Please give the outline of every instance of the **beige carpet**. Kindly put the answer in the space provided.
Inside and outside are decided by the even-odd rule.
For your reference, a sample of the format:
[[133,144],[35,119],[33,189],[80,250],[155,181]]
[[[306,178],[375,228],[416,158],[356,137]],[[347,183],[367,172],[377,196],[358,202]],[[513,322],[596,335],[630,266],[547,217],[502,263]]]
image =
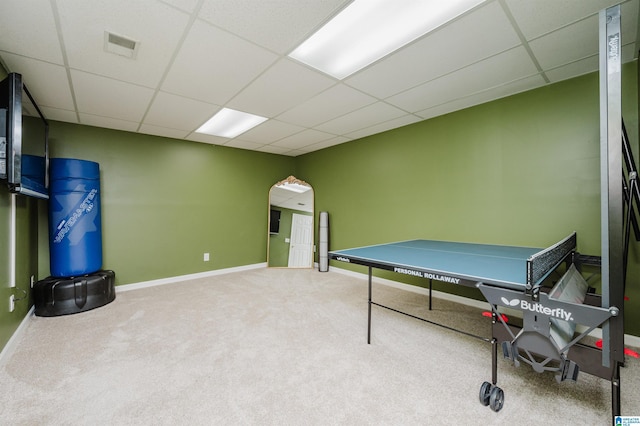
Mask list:
[[[0,425],[335,425],[418,425],[443,424],[494,425],[517,424],[610,425],[610,383],[583,373],[577,382],[556,383],[552,374],[537,374],[525,366],[517,368],[500,359],[499,384],[505,391],[505,407],[497,414],[477,401],[481,382],[490,379],[490,345],[374,306],[372,345],[366,345],[367,281],[334,272],[323,273],[313,270],[260,269],[191,281],[118,293],[115,303],[81,314],[50,318],[33,317],[0,371]],[[477,310],[438,300],[430,314],[425,309],[425,296],[377,285],[374,291],[378,301],[446,321],[470,331],[489,335],[489,322]],[[640,361],[631,358],[622,372],[622,415],[640,415]]]

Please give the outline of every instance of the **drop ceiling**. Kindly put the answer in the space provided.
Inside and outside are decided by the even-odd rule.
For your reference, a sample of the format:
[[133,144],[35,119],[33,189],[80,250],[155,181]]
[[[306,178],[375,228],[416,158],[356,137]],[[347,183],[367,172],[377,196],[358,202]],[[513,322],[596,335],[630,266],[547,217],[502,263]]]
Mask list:
[[270,205],[277,206],[299,211],[312,212],[314,211],[314,194],[313,190],[307,191],[303,193],[298,193],[294,192],[274,186],[270,190],[269,197]]
[[[489,0],[364,69],[340,81],[286,57],[298,45],[351,1],[341,0],[1,0],[0,5],[0,59],[7,71],[20,73],[47,119],[292,156],[297,156],[598,70],[598,11],[621,2],[604,0]],[[229,139],[193,133],[196,129],[224,106],[270,118],[265,123],[235,138]],[[639,0],[622,2],[622,50],[624,63],[636,59],[640,48]],[[105,49],[106,32],[137,42],[134,58],[125,57]]]

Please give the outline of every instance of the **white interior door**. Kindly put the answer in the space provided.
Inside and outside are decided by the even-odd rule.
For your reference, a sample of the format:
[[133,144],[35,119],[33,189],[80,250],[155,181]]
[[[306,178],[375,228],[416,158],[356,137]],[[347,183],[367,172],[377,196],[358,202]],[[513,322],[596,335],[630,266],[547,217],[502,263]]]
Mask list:
[[288,263],[289,267],[312,267],[313,239],[313,216],[299,215],[294,213],[292,216],[292,223],[290,245]]

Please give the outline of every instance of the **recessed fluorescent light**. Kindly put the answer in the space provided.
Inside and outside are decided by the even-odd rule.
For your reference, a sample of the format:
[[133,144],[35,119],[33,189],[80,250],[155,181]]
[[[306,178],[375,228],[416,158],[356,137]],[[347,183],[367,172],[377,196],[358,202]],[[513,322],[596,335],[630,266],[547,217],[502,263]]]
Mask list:
[[347,7],[293,51],[289,56],[337,78],[342,79],[385,56],[479,4],[486,0],[356,0]]
[[286,182],[280,185],[277,185],[277,187],[298,193],[303,193],[311,189],[309,186],[302,185],[295,183],[290,183]]
[[200,133],[229,138],[233,138],[243,133],[267,120],[267,118],[227,108],[223,108],[195,131]]

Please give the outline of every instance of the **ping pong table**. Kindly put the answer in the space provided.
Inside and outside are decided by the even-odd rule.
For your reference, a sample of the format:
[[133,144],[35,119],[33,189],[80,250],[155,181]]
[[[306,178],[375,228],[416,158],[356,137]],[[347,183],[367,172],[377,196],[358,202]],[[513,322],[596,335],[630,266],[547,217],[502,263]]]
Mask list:
[[[558,380],[576,380],[579,370],[613,381],[618,370],[606,364],[604,354],[596,348],[583,345],[580,340],[594,329],[618,313],[617,308],[605,308],[598,306],[598,302],[583,294],[578,302],[574,296],[566,297],[558,296],[576,293],[576,289],[588,290],[580,274],[575,272],[577,236],[575,232],[548,248],[538,248],[427,240],[412,240],[333,251],[329,252],[329,259],[368,267],[368,320],[367,343],[371,343],[371,328],[372,306],[377,306],[433,324],[484,340],[492,345],[492,383],[484,382],[480,388],[480,402],[498,412],[504,404],[504,391],[497,386],[497,362],[498,346],[502,347],[503,355],[518,366],[520,361],[527,363],[537,372],[554,371]],[[492,326],[491,338],[484,338],[416,316],[373,301],[372,290],[372,272],[374,268],[417,277],[429,280],[429,310],[431,306],[433,280],[452,284],[478,288],[491,306]],[[563,264],[571,265],[558,283],[561,288],[550,290],[543,286],[545,279]],[[523,327],[507,324],[498,307],[521,310],[523,314]],[[619,404],[619,386],[612,386],[612,404]],[[574,337],[575,324],[586,326],[585,331]],[[602,358],[603,362],[593,361]]]

